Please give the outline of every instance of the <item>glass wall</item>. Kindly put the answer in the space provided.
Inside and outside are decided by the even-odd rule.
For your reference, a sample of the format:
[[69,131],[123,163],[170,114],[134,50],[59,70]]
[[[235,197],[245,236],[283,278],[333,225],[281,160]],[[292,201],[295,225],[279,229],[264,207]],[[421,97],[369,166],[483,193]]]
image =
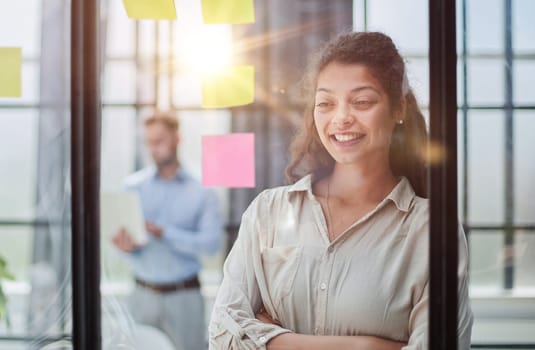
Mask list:
[[[535,344],[535,340],[528,329],[535,327],[535,274],[534,269],[535,205],[532,200],[535,186],[531,180],[535,175],[535,162],[530,155],[535,143],[529,136],[535,128],[535,96],[529,82],[535,62],[535,28],[531,25],[534,2],[529,1],[481,0],[457,0],[458,98],[458,133],[459,215],[468,237],[470,252],[470,293],[476,318],[472,338],[474,348],[506,348],[520,344]],[[393,4],[390,0],[355,1],[355,24],[357,29],[379,30],[391,35],[407,58],[408,76],[422,108],[427,111],[429,91],[427,0],[414,0]]]

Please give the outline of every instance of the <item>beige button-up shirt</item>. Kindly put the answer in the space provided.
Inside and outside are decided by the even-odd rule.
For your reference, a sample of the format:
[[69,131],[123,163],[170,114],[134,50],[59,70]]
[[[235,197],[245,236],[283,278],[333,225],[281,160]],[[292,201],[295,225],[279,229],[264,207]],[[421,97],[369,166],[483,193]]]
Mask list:
[[[370,335],[409,343],[404,349],[427,350],[429,257],[428,225],[429,215],[428,200],[416,196],[408,180],[404,176],[387,197],[373,210],[353,224],[333,242],[329,242],[326,223],[321,206],[312,193],[312,179],[310,174],[293,185],[263,191],[251,204],[244,214],[238,237],[224,265],[224,277],[216,299],[209,327],[210,349],[265,349],[265,344],[273,337],[285,332],[319,335]],[[461,228],[459,238],[459,308],[458,331],[460,350],[469,349],[473,318],[468,299],[467,270],[467,244]],[[255,317],[255,313],[263,306],[283,327],[260,322]]]

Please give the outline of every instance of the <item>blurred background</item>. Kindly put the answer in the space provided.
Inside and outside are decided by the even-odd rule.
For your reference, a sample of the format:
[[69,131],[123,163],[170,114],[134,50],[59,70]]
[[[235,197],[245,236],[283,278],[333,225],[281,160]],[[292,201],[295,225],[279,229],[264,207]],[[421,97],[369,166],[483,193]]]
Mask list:
[[[216,188],[225,210],[226,244],[216,256],[205,260],[201,278],[208,313],[221,278],[222,262],[234,238],[243,210],[262,189],[284,184],[284,169],[288,159],[288,145],[302,111],[299,83],[309,58],[327,39],[344,30],[380,30],[391,36],[407,59],[408,75],[424,113],[428,114],[428,0],[293,0],[255,0],[255,24],[225,25],[206,25],[202,23],[200,1],[176,0],[177,21],[129,20],[121,0],[102,0],[102,139],[101,190],[118,191],[127,175],[151,163],[144,148],[142,118],[156,107],[177,110],[181,125],[180,155],[183,166],[200,181],[202,173],[201,136],[237,132],[255,132],[256,187],[247,189]],[[459,213],[470,243],[470,294],[475,315],[472,347],[494,349],[535,348],[535,162],[535,88],[535,2],[530,0],[457,0]],[[70,276],[70,2],[66,0],[0,0],[0,47],[13,46],[22,47],[22,98],[0,98],[0,251],[15,279],[0,281],[7,298],[6,304],[10,325],[0,320],[0,349],[70,348],[71,317]],[[104,342],[111,350],[129,330],[131,321],[124,303],[133,286],[128,265],[108,242],[102,240],[102,309]],[[201,108],[201,81],[198,73],[209,71],[226,63],[255,65],[255,102],[247,106],[208,110]]]

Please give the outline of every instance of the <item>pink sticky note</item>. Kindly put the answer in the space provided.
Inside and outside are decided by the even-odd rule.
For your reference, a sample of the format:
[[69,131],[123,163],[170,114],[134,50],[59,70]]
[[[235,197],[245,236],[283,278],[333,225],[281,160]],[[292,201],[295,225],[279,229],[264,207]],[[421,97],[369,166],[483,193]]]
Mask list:
[[203,148],[203,186],[244,187],[255,187],[255,170],[254,147],[254,134],[250,133],[235,133],[237,134],[203,136],[202,142]]

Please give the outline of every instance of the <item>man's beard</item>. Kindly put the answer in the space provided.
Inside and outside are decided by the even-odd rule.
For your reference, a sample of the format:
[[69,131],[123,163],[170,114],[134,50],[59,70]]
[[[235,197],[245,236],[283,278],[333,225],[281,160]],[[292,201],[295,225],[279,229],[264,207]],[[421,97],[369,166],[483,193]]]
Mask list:
[[163,168],[167,166],[173,165],[176,161],[176,156],[172,156],[168,158],[160,161],[156,162],[156,164],[159,169]]

